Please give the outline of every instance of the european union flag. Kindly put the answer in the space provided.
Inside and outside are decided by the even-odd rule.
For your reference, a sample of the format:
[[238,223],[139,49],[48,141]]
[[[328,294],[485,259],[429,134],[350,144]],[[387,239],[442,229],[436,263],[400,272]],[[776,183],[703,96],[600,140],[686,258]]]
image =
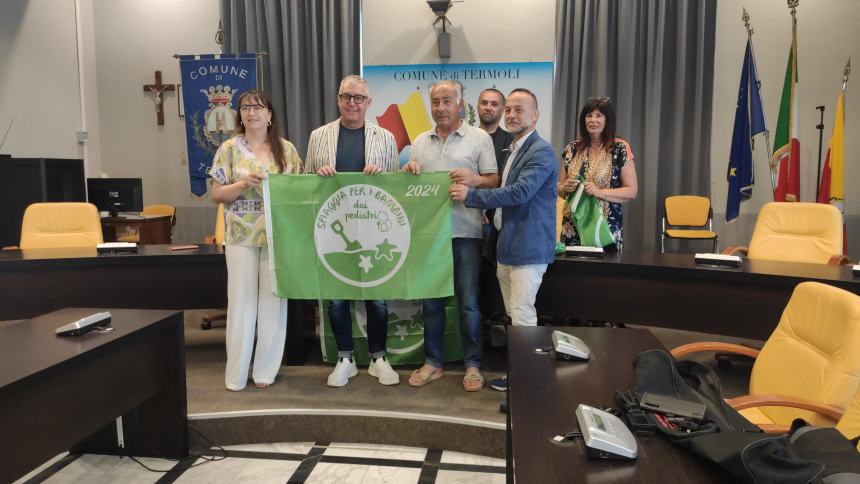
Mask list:
[[728,189],[726,212],[726,220],[730,221],[738,216],[741,201],[751,198],[754,181],[754,172],[752,154],[752,139],[755,135],[766,132],[765,123],[754,58],[752,52],[751,40],[748,39],[743,63],[733,131],[731,149],[727,173]]

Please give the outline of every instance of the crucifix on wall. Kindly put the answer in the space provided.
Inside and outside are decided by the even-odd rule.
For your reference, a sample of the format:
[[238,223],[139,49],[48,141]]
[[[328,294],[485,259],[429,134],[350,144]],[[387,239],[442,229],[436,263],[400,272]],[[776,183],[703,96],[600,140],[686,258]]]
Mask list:
[[164,126],[163,98],[162,94],[166,91],[175,91],[175,85],[171,84],[162,84],[162,75],[160,70],[155,70],[155,84],[147,84],[143,85],[144,92],[152,93],[157,115],[157,125]]

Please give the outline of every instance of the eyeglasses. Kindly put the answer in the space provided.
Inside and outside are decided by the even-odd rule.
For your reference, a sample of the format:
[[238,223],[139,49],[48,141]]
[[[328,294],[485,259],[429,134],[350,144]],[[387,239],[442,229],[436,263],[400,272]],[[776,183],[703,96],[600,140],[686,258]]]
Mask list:
[[356,104],[361,105],[369,96],[359,95],[353,95],[344,93],[338,95],[338,99],[345,104],[349,104],[350,100],[354,100]]
[[610,97],[590,97],[587,102],[593,102],[606,103],[610,101]]
[[259,111],[267,109],[267,106],[260,104],[245,104],[240,107],[241,112],[246,112]]

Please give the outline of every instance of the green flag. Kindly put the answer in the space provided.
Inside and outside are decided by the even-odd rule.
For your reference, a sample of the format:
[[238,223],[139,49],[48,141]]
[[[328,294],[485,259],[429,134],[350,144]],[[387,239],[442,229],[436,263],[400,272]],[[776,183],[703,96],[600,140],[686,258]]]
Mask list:
[[421,299],[453,295],[451,236],[451,201],[448,194],[450,179],[446,172],[414,174],[386,173],[370,176],[359,173],[345,173],[332,176],[271,174],[264,183],[270,263],[274,270],[273,286],[278,296],[301,299]]
[[584,193],[584,180],[583,176],[578,176],[579,185],[576,191],[568,196],[567,202],[571,213],[571,218],[579,236],[580,242],[583,246],[598,247],[604,247],[615,242],[598,200],[594,197]]

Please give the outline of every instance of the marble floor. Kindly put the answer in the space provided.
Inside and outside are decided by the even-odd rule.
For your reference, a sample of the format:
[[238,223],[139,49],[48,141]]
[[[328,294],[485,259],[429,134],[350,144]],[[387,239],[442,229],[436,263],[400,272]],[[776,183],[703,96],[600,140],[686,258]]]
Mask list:
[[423,448],[341,443],[277,443],[232,446],[200,452],[194,457],[179,462],[162,459],[148,458],[131,459],[112,456],[86,454],[79,456],[62,454],[18,481],[22,483],[106,483],[121,482],[130,484],[183,482],[192,483],[341,483],[364,484],[389,483],[445,483],[492,484],[505,482],[505,460],[474,455]]

